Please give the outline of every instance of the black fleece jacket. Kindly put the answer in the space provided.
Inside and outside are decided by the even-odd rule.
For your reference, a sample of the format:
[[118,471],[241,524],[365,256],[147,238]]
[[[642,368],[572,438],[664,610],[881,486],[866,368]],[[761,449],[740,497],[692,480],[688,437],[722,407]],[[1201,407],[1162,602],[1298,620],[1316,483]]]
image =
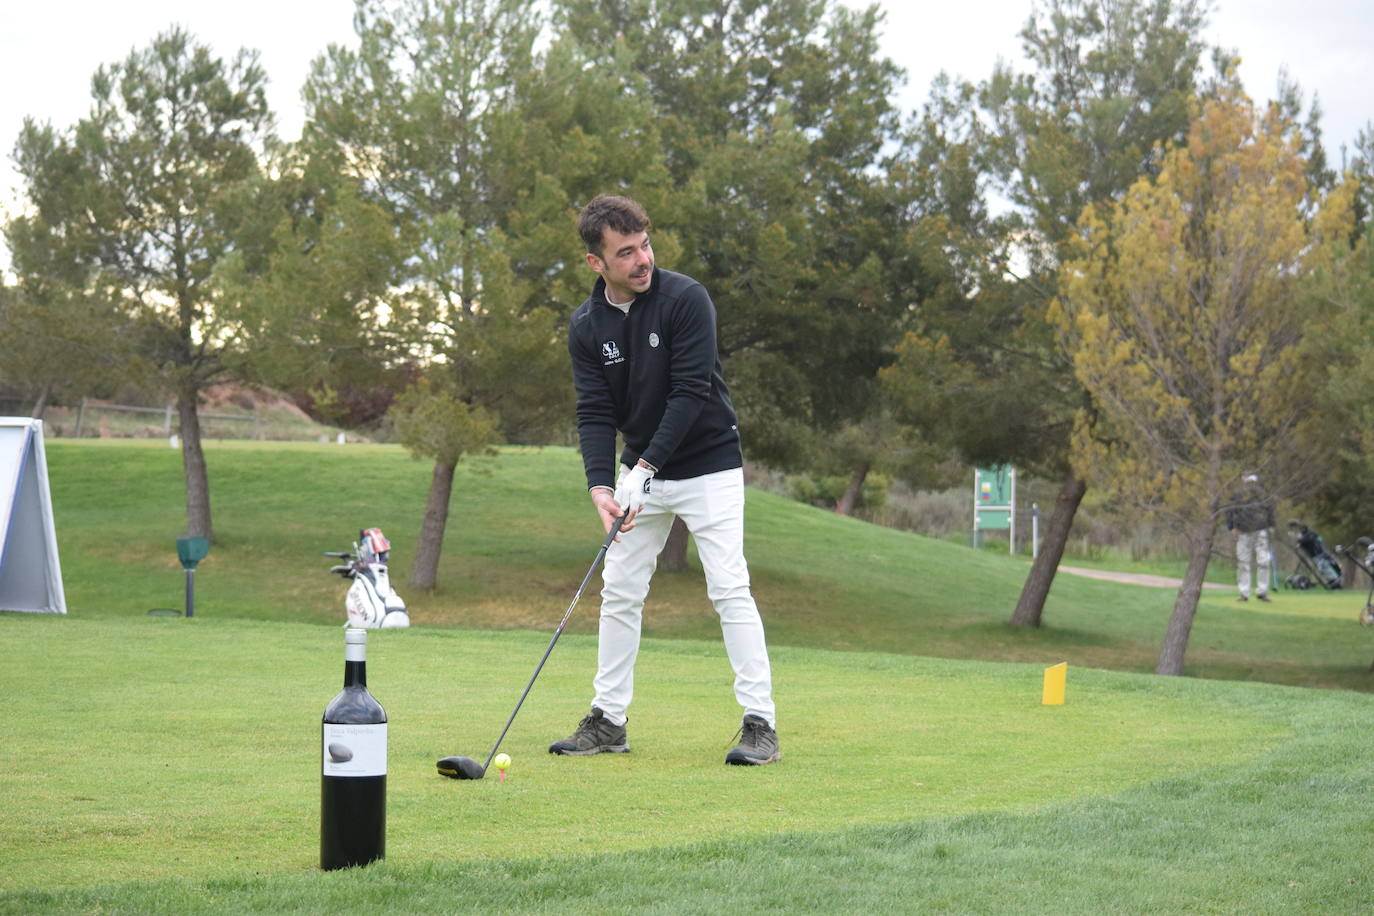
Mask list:
[[616,472],[614,456],[617,429],[626,442],[620,463],[631,466],[641,458],[657,469],[656,478],[684,479],[743,466],[737,420],[721,370],[717,348],[715,308],[705,288],[690,277],[655,267],[651,288],[637,297],[627,314],[606,302],[604,281],[598,278],[590,297],[572,313],[568,338],[577,398],[578,431],[588,485],[614,487]]

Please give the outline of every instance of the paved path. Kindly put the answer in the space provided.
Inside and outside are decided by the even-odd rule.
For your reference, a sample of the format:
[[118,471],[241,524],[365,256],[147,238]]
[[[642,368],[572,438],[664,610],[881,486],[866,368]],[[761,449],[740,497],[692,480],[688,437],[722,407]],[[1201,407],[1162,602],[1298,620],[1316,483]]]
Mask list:
[[[1178,588],[1183,584],[1181,579],[1145,574],[1127,573],[1060,565],[1057,570],[1064,572],[1085,577],[1145,586]],[[1215,583],[1204,583],[1204,589],[1230,589],[1234,586]]]

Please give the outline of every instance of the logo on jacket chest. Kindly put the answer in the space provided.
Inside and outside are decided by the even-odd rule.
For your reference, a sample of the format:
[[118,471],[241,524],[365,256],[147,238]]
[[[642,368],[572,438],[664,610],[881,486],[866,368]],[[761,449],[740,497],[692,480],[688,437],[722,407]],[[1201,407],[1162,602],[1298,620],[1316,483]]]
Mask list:
[[616,342],[614,341],[608,341],[603,343],[601,348],[604,360],[603,365],[607,366],[617,364],[623,362],[624,358]]

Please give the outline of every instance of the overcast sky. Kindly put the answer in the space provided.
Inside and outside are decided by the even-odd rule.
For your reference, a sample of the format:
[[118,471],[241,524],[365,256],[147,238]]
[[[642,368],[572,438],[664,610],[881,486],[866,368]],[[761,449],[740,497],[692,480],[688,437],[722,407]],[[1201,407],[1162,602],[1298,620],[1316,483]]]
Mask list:
[[[24,117],[31,116],[66,128],[89,112],[89,78],[98,65],[119,60],[174,23],[182,25],[226,58],[242,47],[258,48],[270,79],[269,98],[284,139],[298,137],[302,119],[300,93],[310,62],[330,43],[352,43],[352,0],[238,0],[234,3],[197,0],[0,0],[0,173],[0,210],[12,209],[18,180],[10,158]],[[1325,115],[1323,127],[1330,161],[1339,167],[1341,150],[1374,115],[1374,0],[1221,0],[1214,12],[1208,38],[1242,53],[1242,76],[1251,95],[1259,100],[1273,96],[1281,66],[1309,93],[1317,92]],[[888,16],[884,44],[887,55],[908,71],[904,108],[919,106],[934,75],[942,70],[976,80],[986,77],[999,57],[1015,63],[1021,58],[1017,34],[1031,7],[1031,0],[967,0],[963,3],[880,0]],[[863,6],[862,0],[844,0],[850,6]]]

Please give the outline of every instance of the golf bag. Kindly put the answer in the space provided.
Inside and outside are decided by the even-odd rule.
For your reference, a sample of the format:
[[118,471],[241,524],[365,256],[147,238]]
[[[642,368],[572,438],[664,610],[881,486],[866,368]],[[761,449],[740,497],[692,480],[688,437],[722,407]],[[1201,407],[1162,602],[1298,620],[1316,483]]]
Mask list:
[[359,541],[354,543],[354,552],[324,552],[326,556],[341,558],[345,563],[331,567],[330,571],[352,581],[345,598],[347,618],[346,626],[362,628],[386,628],[409,627],[410,621],[405,604],[390,584],[387,562],[391,545],[378,527],[360,531]]
[[[1300,522],[1293,520],[1288,522],[1288,534],[1291,541],[1290,547],[1298,558],[1298,565],[1285,582],[1290,588],[1299,589],[1313,588],[1317,584],[1328,590],[1341,589],[1342,573],[1338,559],[1325,545],[1319,534]],[[1307,576],[1309,571],[1316,580]]]

